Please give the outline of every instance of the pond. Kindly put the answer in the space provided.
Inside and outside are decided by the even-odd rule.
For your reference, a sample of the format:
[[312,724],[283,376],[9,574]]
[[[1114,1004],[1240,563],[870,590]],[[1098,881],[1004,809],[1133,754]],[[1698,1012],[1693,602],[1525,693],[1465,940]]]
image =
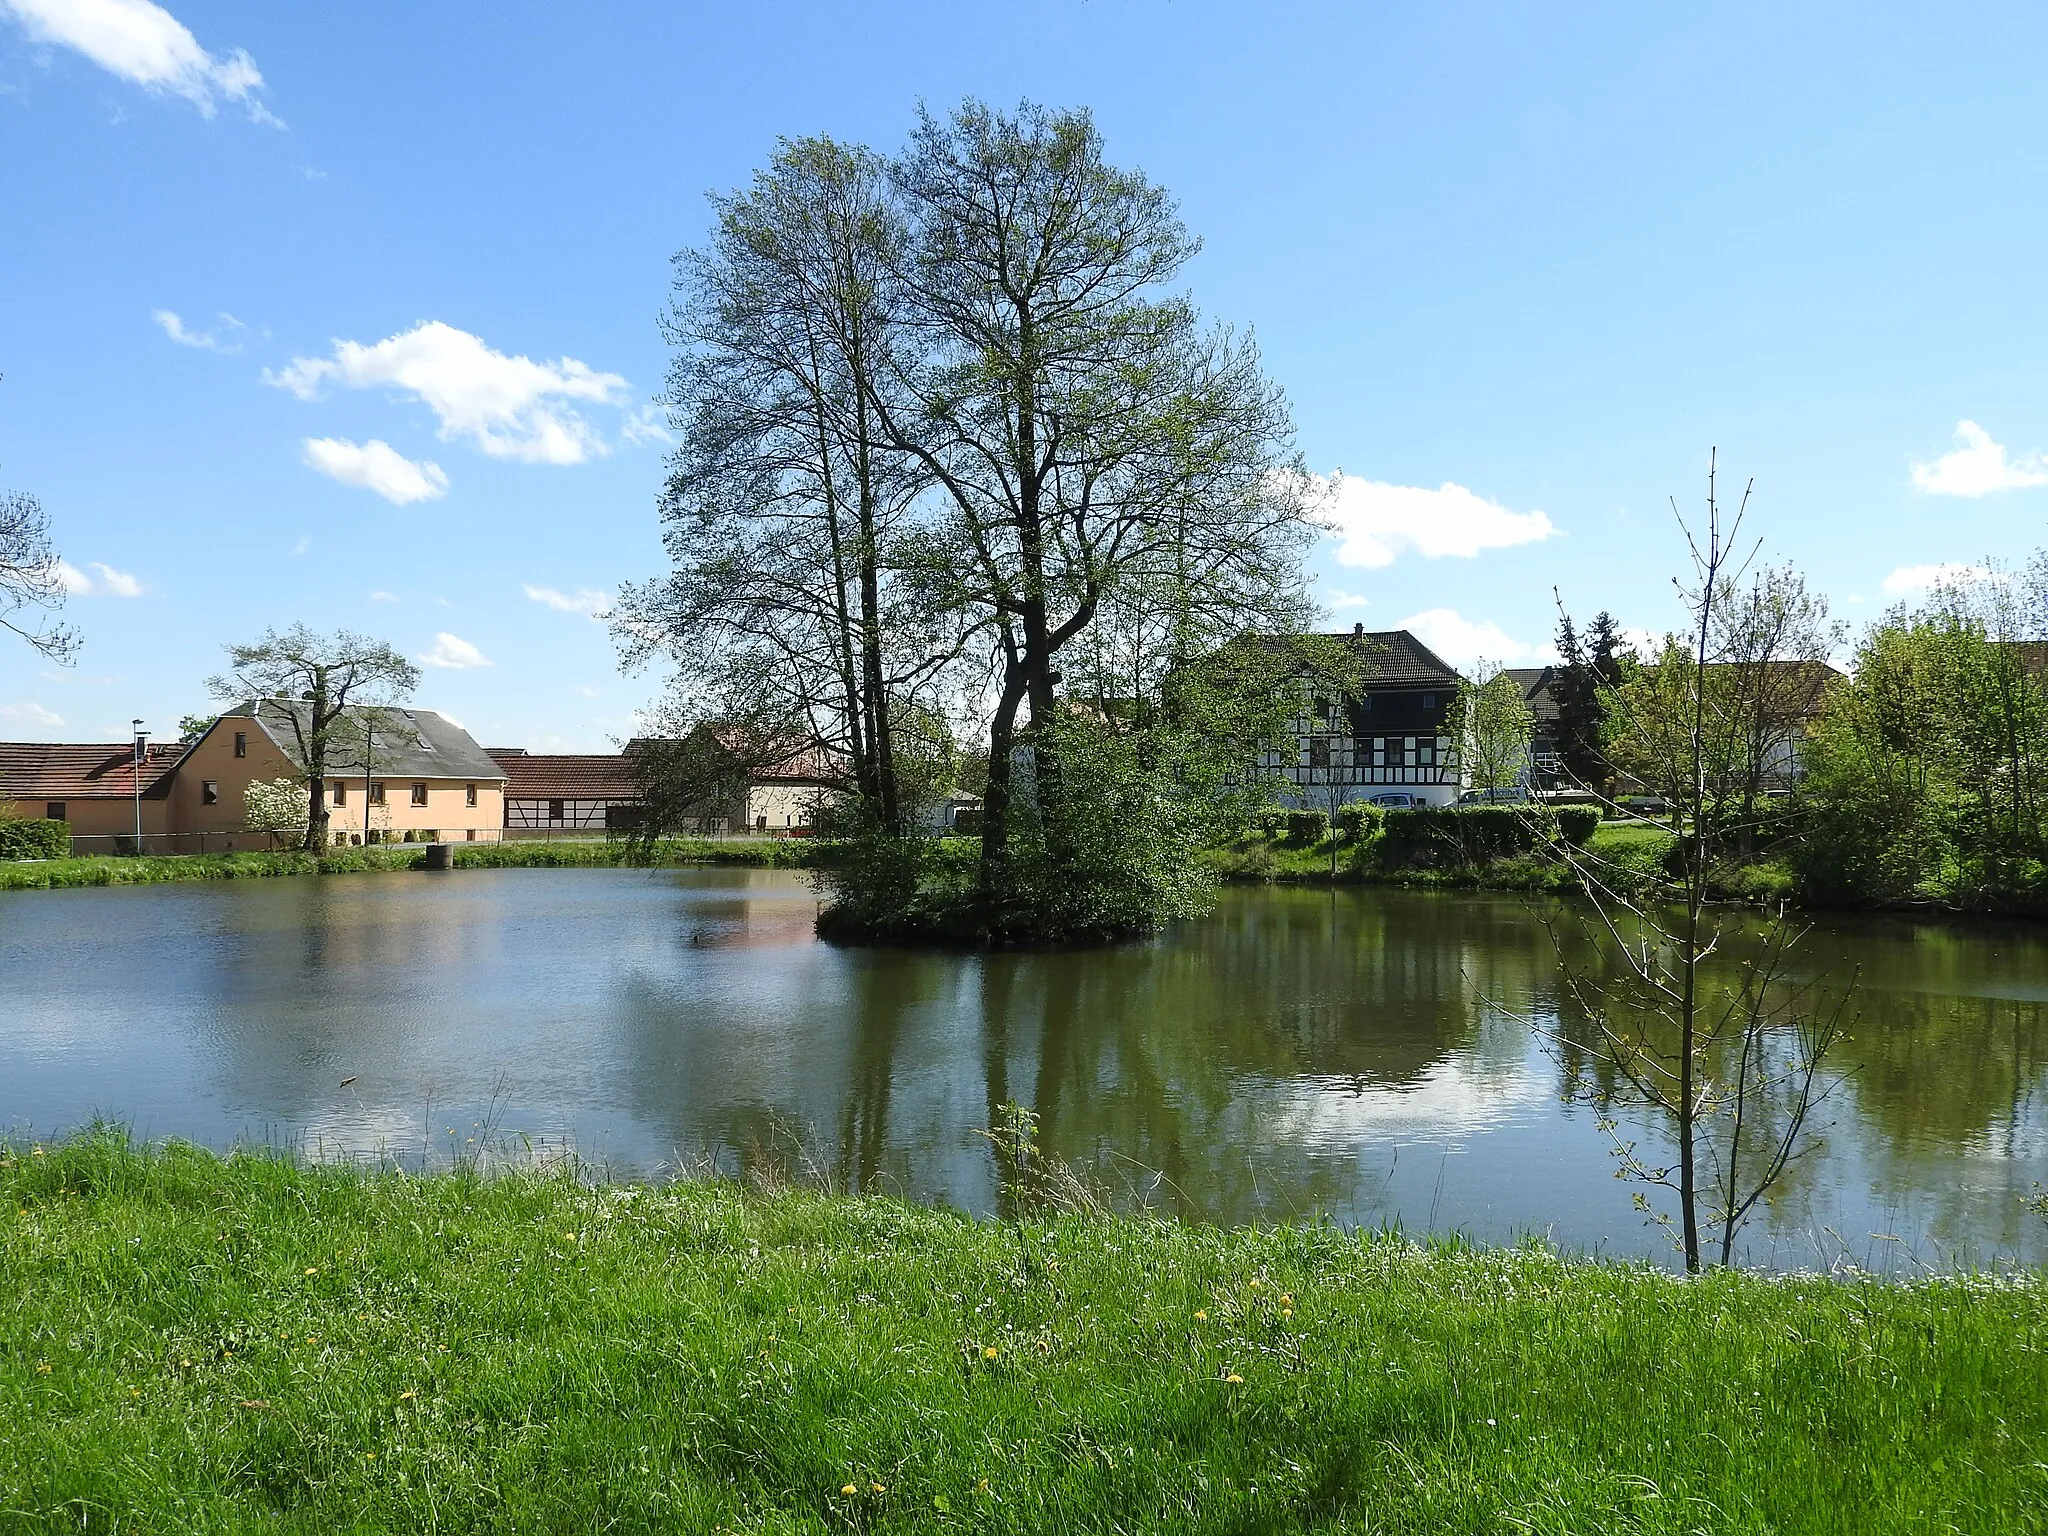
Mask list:
[[[1554,1043],[1559,987],[1554,945],[1535,911],[1516,897],[1372,890],[1226,889],[1215,914],[1146,944],[1078,953],[974,955],[831,948],[811,936],[817,898],[803,875],[776,871],[484,870],[0,893],[0,1129],[47,1136],[106,1116],[142,1135],[443,1164],[482,1145],[573,1149],[626,1175],[718,1167],[991,1210],[998,1196],[988,1128],[995,1107],[1015,1101],[1037,1114],[1041,1142],[1113,1199],[1223,1224],[1314,1217],[1508,1243],[1534,1233],[1572,1250],[1670,1258],[1670,1242],[1637,1210],[1597,1111],[1572,1092],[1581,1067]],[[1855,1020],[1834,1056],[1844,1079],[1816,1118],[1814,1143],[1752,1223],[1741,1253],[1752,1264],[1883,1268],[2048,1261],[2048,1224],[2022,1201],[2048,1174],[2048,936],[2037,926],[1840,917],[1816,923],[1800,964],[1831,987],[1855,976]],[[1653,1115],[1621,1103],[1615,1132],[1656,1160],[1665,1134]]]

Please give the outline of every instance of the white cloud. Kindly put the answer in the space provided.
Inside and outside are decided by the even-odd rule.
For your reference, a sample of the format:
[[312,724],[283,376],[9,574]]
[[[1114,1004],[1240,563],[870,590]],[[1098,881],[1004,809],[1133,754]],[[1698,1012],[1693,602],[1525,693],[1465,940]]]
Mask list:
[[[152,310],[152,317],[170,339],[180,345],[232,355],[241,352],[242,342],[238,339],[224,340],[219,331],[201,331],[188,326],[176,312],[165,309]],[[222,329],[229,332],[246,331],[248,327],[224,311],[218,318]]]
[[0,718],[13,723],[39,727],[61,727],[66,723],[62,717],[34,701],[17,705],[0,705]]
[[1326,606],[1333,611],[1338,611],[1369,606],[1371,601],[1364,596],[1333,588],[1324,593]]
[[430,667],[452,669],[468,669],[492,665],[476,646],[448,632],[437,632],[433,646],[425,653],[419,656],[417,660]]
[[1465,669],[1481,659],[1501,665],[1542,664],[1555,658],[1549,645],[1528,646],[1512,638],[1490,621],[1471,622],[1452,609],[1438,608],[1420,612],[1398,621],[1393,628],[1408,630],[1452,666]]
[[1470,558],[1486,550],[1518,546],[1558,536],[1560,532],[1543,511],[1515,512],[1450,481],[1435,489],[1393,485],[1338,473],[1320,478],[1320,509],[1339,544],[1335,559],[1347,566],[1381,569],[1409,551],[1431,559],[1449,556]]
[[580,695],[590,698],[600,697],[598,689],[584,685],[575,685],[575,691]]
[[1974,421],[1959,420],[1955,432],[1956,449],[1930,462],[1915,461],[1910,467],[1914,487],[1931,494],[1975,498],[2001,490],[2048,484],[2048,465],[2039,454],[2008,460],[2005,449]]
[[621,425],[621,439],[629,445],[636,445],[646,442],[672,443],[675,439],[667,427],[664,408],[655,404],[649,404],[637,410],[626,412]]
[[436,413],[442,440],[466,439],[490,456],[531,463],[574,464],[609,451],[601,437],[567,402],[620,403],[627,384],[621,375],[598,372],[571,357],[544,363],[496,352],[474,335],[435,320],[369,346],[337,339],[332,359],[296,358],[280,372],[265,371],[264,381],[311,401],[329,380],[345,388],[394,387],[416,396]]
[[1986,567],[1964,563],[1947,562],[1897,568],[1884,578],[1880,588],[1886,595],[1897,597],[1914,595],[1938,587],[1957,587],[2006,580],[2002,574]]
[[377,438],[360,445],[345,439],[306,439],[301,456],[308,467],[341,483],[368,489],[397,505],[438,498],[446,494],[449,483],[447,475],[435,463],[409,460]]
[[596,619],[607,617],[613,600],[610,594],[585,587],[579,587],[572,593],[566,594],[550,587],[522,584],[526,597],[559,612],[573,613]]
[[372,591],[369,595],[369,601],[383,603],[395,603],[399,602],[398,596],[390,592],[381,589]]
[[58,578],[68,594],[75,596],[108,596],[122,598],[138,598],[147,590],[142,582],[131,574],[121,572],[101,562],[89,562],[92,570],[99,573],[97,578],[61,559],[58,563]]
[[264,82],[251,56],[239,49],[223,56],[211,55],[176,17],[148,0],[0,0],[0,11],[12,15],[36,41],[73,48],[104,69],[149,90],[181,96],[196,105],[203,115],[211,118],[221,100],[242,104],[253,119],[281,126],[253,94]]

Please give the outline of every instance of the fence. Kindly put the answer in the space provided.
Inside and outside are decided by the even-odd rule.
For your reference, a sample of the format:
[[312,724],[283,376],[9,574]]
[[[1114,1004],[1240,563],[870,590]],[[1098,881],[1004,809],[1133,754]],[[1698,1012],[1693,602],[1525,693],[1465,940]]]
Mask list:
[[[301,848],[305,832],[301,829],[276,833],[244,830],[183,833],[145,832],[139,839],[132,833],[71,836],[72,856],[156,856],[285,851]],[[372,842],[382,845],[421,844],[435,842],[498,842],[504,834],[499,828],[437,830],[433,829],[373,831]],[[333,846],[361,846],[363,832],[334,829],[330,835]]]

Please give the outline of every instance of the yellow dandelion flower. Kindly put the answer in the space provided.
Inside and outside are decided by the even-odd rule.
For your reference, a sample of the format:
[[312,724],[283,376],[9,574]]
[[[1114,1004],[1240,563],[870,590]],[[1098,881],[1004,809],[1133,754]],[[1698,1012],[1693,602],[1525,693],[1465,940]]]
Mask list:
[[1249,1288],[1255,1290],[1260,1289],[1262,1282],[1257,1277],[1253,1277],[1249,1284]]
[[408,1391],[400,1394],[399,1401],[404,1401],[415,1400],[417,1396],[416,1391]]
[[1194,1319],[1198,1321],[1205,1321],[1209,1318],[1206,1310],[1196,1310],[1193,1315]]
[[1283,1293],[1280,1299],[1283,1306],[1292,1306],[1294,1299],[1291,1293]]
[[1226,1376],[1225,1381],[1229,1384],[1244,1384],[1244,1378],[1240,1375],[1236,1373],[1232,1373]]
[[179,1365],[181,1369],[187,1369],[191,1367],[191,1361],[188,1359],[181,1359]]
[[998,1356],[999,1350],[993,1346],[988,1346],[983,1350],[984,1360],[994,1361]]
[[841,1494],[845,1496],[853,1496],[857,1494],[858,1490],[855,1484],[849,1482],[842,1487]]
[[876,1494],[882,1494],[887,1491],[886,1486],[875,1480],[870,1486],[872,1491]]
[[303,1274],[307,1276],[311,1276],[317,1274],[317,1266],[313,1267],[308,1267],[304,1269]]
[[36,1368],[37,1374],[49,1374],[52,1369],[51,1365],[46,1362],[39,1362]]

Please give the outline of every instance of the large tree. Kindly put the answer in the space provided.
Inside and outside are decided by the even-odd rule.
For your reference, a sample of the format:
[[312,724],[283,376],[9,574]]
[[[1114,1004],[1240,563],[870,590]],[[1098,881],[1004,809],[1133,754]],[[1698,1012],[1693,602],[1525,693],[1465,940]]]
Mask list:
[[68,626],[17,618],[25,609],[58,610],[67,596],[60,559],[50,540],[47,516],[35,497],[24,492],[0,491],[0,624],[48,658],[66,666],[74,661],[79,641],[76,632]]
[[715,199],[716,227],[707,247],[677,256],[677,296],[665,330],[678,349],[666,397],[680,439],[661,504],[674,572],[624,592],[617,625],[630,660],[660,651],[678,668],[663,726],[678,739],[709,726],[736,762],[777,760],[803,750],[846,767],[848,786],[888,832],[901,833],[905,811],[895,771],[892,715],[929,680],[948,654],[917,605],[896,599],[890,588],[891,542],[922,484],[921,466],[883,441],[875,402],[886,389],[884,357],[897,343],[887,305],[890,269],[904,235],[882,160],[870,151],[812,138],[784,144],[747,190]]
[[924,466],[942,503],[938,535],[927,544],[944,565],[943,587],[984,623],[994,697],[988,716],[981,886],[985,899],[1001,900],[1008,885],[1020,716],[1029,722],[1033,810],[1055,864],[1066,857],[1069,784],[1055,737],[1064,651],[1119,609],[1132,638],[1144,634],[1146,612],[1169,619],[1165,640],[1131,676],[1159,675],[1225,629],[1299,613],[1294,558],[1305,517],[1304,476],[1286,473],[1287,411],[1248,340],[1202,331],[1191,303],[1166,289],[1196,248],[1166,193],[1139,174],[1109,165],[1090,115],[1024,106],[1008,116],[971,100],[945,121],[925,113],[892,173],[910,227],[899,275],[898,321],[919,344],[892,354],[890,384],[873,402],[892,444]]
[[[1202,329],[1189,302],[1166,289],[1194,247],[1163,191],[1107,163],[1089,117],[1026,106],[1007,116],[971,102],[944,122],[926,115],[895,160],[820,139],[787,143],[747,190],[714,201],[717,228],[705,249],[680,256],[669,408],[680,439],[663,502],[673,573],[625,592],[617,625],[629,661],[660,653],[675,661],[676,684],[657,717],[678,740],[704,727],[740,762],[819,748],[883,837],[901,842],[907,818],[898,721],[962,721],[984,750],[985,810],[974,897],[985,910],[1019,907],[1017,847],[1029,843],[1038,893],[1054,890],[1047,868],[1080,869],[1079,830],[1142,822],[1103,806],[1168,803],[1136,786],[1172,774],[1180,791],[1195,780],[1177,745],[1191,739],[1159,718],[1168,676],[1242,630],[1299,630],[1307,613],[1298,575],[1313,483],[1287,455],[1288,415],[1249,341]],[[1070,769],[1078,750],[1102,771]],[[689,785],[660,803],[694,803]],[[862,867],[898,868],[887,852]]]
[[381,710],[402,701],[419,683],[419,669],[386,642],[346,631],[321,636],[301,624],[281,633],[271,629],[252,644],[227,646],[230,670],[207,680],[208,691],[225,703],[274,701],[284,706],[265,718],[278,719],[293,736],[293,755],[304,771],[309,799],[304,847],[314,851],[328,843],[326,781],[331,758],[364,748],[355,738],[362,725],[346,718],[351,708]]
[[1558,660],[1550,690],[1557,707],[1556,746],[1559,770],[1569,786],[1605,791],[1614,773],[1604,746],[1608,716],[1604,692],[1620,685],[1633,652],[1609,612],[1602,610],[1582,634],[1563,607],[1559,597]]

